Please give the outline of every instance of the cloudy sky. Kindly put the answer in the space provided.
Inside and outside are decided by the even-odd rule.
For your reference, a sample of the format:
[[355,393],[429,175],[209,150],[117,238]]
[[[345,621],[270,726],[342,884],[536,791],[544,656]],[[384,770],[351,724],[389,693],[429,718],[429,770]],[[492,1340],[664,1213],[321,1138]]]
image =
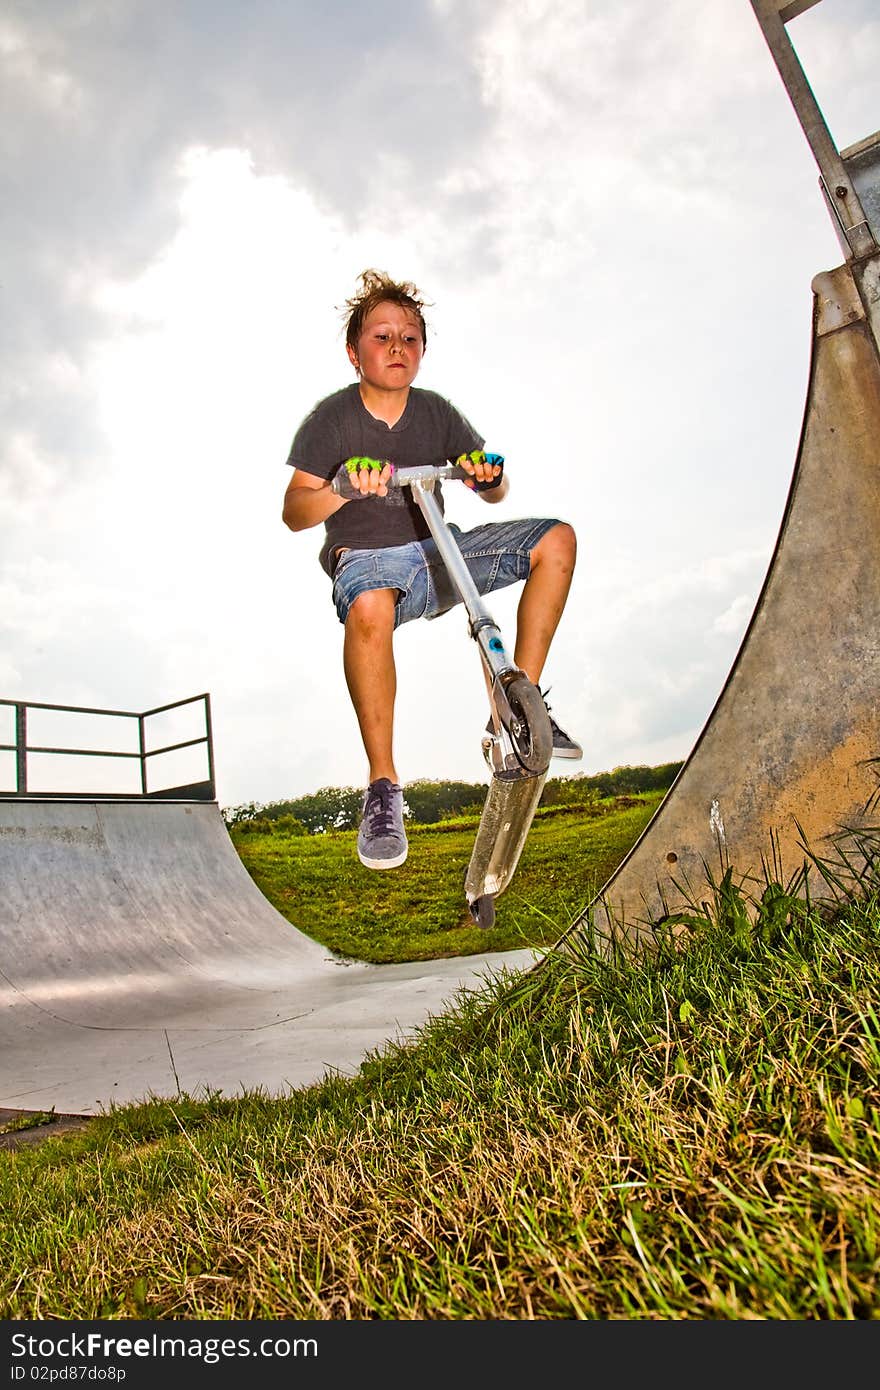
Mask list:
[[[767,570],[794,464],[807,384],[812,276],[844,260],[818,190],[816,169],[748,0],[407,0],[327,0],[2,0],[0,32],[3,263],[0,293],[0,698],[139,711],[206,691],[212,696],[220,805],[266,802],[329,786],[362,786],[366,765],[341,674],[342,635],[317,558],[322,529],[294,535],[280,521],[288,446],[298,424],[318,398],[351,381],[339,309],[366,266],[416,281],[430,302],[428,349],[418,384],[450,396],[506,460],[512,488],[500,515],[561,514],[577,527],[580,554],[573,590],[545,675],[554,712],[585,745],[584,771],[686,758],[725,680]],[[396,748],[400,778],[484,778],[478,740],[487,716],[479,660],[460,611],[398,633],[399,695]],[[879,128],[880,17],[875,0],[824,0],[788,28],[839,148]],[[481,502],[450,485],[446,510],[465,527],[487,518]],[[512,641],[517,589],[495,597],[491,609]],[[57,771],[34,759],[34,790],[61,782]]]

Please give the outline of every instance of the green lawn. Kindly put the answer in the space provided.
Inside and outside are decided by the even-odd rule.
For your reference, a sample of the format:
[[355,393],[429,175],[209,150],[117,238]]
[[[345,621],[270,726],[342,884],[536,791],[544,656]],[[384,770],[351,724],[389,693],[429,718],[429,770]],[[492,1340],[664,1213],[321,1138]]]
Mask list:
[[553,944],[591,899],[628,852],[662,800],[662,791],[609,799],[578,806],[539,808],[510,886],[498,899],[495,924],[489,929],[479,928],[470,917],[463,886],[479,818],[463,817],[433,825],[408,825],[410,849],[406,863],[399,870],[380,872],[365,869],[357,860],[354,830],[311,836],[270,833],[230,833],[243,863],[264,895],[293,925],[340,955],[374,963],[413,961]]

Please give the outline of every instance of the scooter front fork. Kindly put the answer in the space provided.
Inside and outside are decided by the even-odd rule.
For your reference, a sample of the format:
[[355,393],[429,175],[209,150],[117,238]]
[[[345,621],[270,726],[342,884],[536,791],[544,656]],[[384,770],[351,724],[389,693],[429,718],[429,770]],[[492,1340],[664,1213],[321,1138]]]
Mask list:
[[492,619],[482,618],[470,624],[471,635],[477,643],[482,660],[489,698],[492,721],[497,735],[510,725],[513,713],[507,698],[506,687],[514,678],[524,674],[509,658],[499,629]]

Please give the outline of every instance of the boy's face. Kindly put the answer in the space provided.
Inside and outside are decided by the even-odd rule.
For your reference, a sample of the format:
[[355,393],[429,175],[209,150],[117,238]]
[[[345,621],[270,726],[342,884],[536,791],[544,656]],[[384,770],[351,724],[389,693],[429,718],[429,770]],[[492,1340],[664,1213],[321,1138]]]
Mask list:
[[348,347],[348,354],[363,383],[378,390],[391,391],[408,388],[417,374],[423,354],[421,328],[416,316],[400,305],[387,301],[377,304],[365,318],[356,351]]

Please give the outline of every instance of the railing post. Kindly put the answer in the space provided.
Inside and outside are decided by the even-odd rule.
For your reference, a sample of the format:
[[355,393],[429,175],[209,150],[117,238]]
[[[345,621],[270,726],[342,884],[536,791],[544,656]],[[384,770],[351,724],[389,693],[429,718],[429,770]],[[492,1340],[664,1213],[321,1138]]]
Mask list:
[[208,764],[208,774],[212,799],[215,795],[215,779],[212,726],[210,700],[209,692],[204,694],[206,741]]
[[142,794],[146,795],[147,789],[146,760],[145,731],[145,716],[141,713],[138,717],[139,750],[140,758],[140,777]]
[[27,707],[25,703],[15,702],[15,721],[16,731],[15,735],[16,751],[16,789],[18,795],[27,794]]

